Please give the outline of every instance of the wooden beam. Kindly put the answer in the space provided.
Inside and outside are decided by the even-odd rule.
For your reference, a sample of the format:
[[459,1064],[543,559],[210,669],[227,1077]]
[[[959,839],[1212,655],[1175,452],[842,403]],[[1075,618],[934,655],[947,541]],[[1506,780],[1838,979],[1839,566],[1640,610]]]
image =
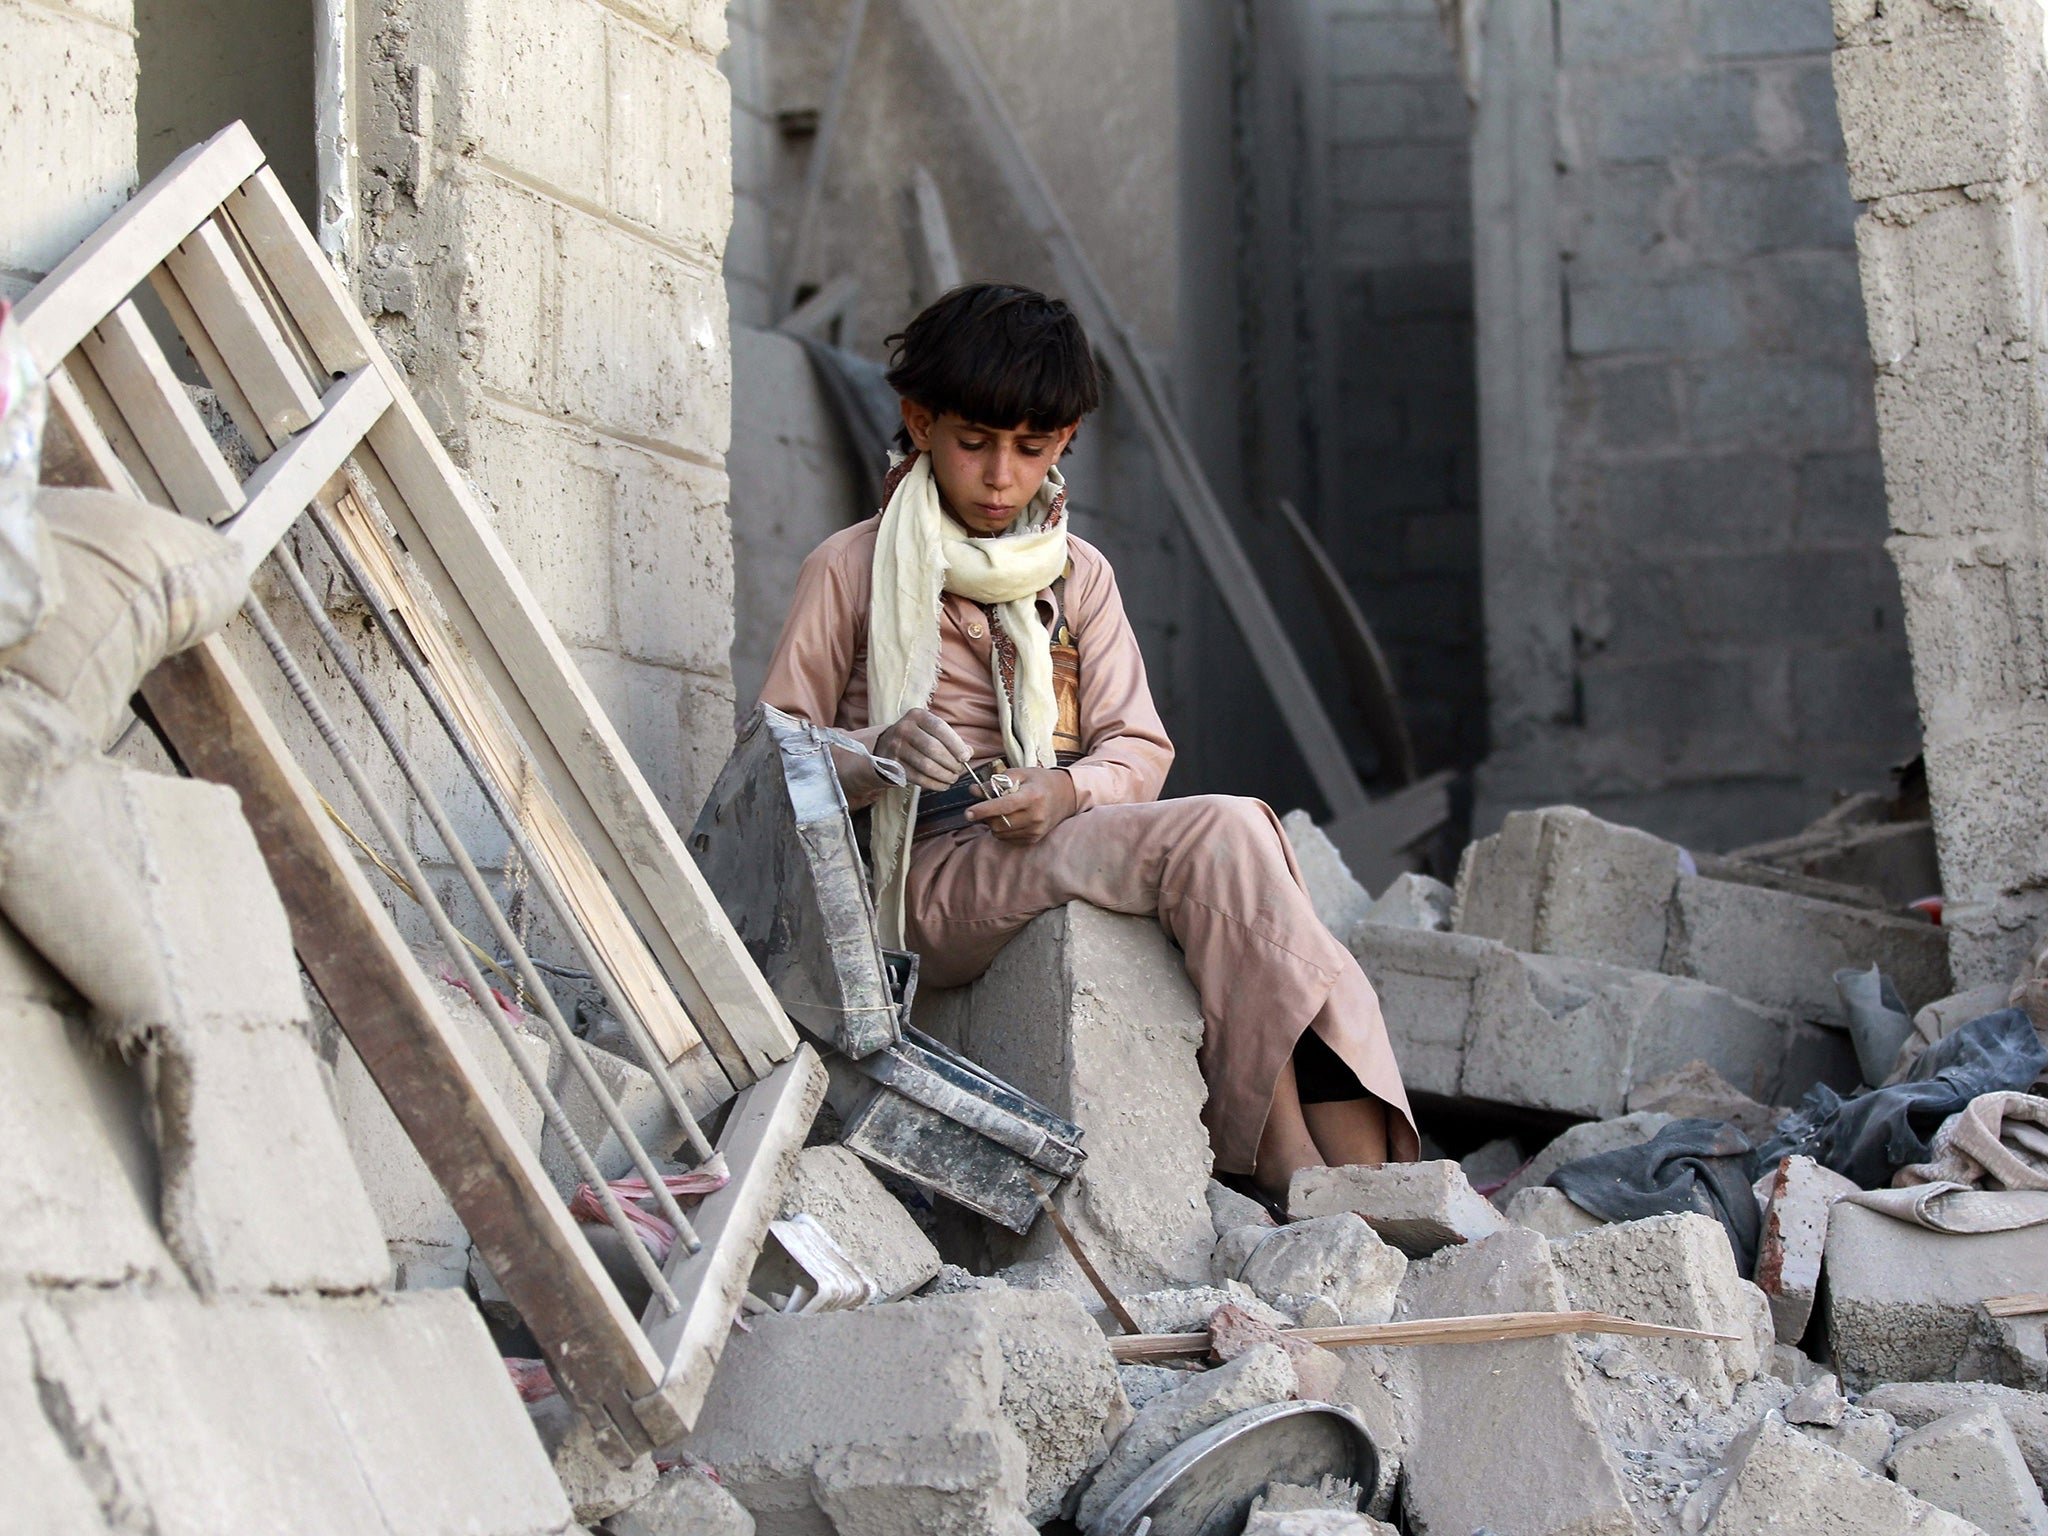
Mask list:
[[2048,1313],[2048,1293],[2023,1293],[1986,1299],[1982,1304],[1987,1315],[1994,1318],[2007,1318]]
[[216,446],[142,315],[132,302],[123,302],[84,338],[80,346],[140,445],[175,510],[188,517],[214,522],[242,505],[242,488]]
[[909,192],[918,240],[915,252],[925,293],[921,302],[928,304],[963,282],[961,266],[942,194],[929,170],[923,165],[913,166]]
[[262,301],[221,230],[210,219],[198,226],[165,261],[165,269],[174,277],[273,444],[308,425],[319,414],[320,402],[303,368],[269,316]]
[[[1648,1323],[1591,1311],[1524,1312],[1422,1320],[1411,1322],[1278,1330],[1287,1337],[1331,1349],[1365,1346],[1417,1346],[1498,1342],[1583,1333],[1737,1343],[1737,1336]],[[1209,1352],[1210,1334],[1203,1332],[1112,1337],[1108,1343],[1120,1364],[1200,1356]]]
[[244,572],[251,576],[312,500],[356,452],[365,436],[393,402],[389,385],[377,370],[365,367],[333,386],[322,400],[319,418],[258,468],[244,487],[246,506],[222,529],[240,552]]
[[172,507],[170,494],[157,476],[145,451],[84,351],[74,352],[65,367],[52,377],[52,392],[54,400],[57,379],[64,379],[73,398],[91,421],[97,423],[99,446],[94,456],[111,455],[121,465],[121,475],[108,477],[107,484],[131,488],[140,498],[167,509]]
[[1362,809],[1369,801],[1347,752],[1171,405],[1163,382],[1121,317],[946,0],[903,0],[903,10],[943,68],[1020,213],[1043,245],[1064,288],[1152,447],[1162,478],[1185,528],[1242,637],[1332,817]]

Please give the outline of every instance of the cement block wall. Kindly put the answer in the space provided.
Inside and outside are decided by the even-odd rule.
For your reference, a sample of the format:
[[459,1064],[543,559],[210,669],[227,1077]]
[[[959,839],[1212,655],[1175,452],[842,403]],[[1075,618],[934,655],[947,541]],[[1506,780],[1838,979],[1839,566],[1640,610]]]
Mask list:
[[2044,273],[2042,147],[2048,131],[2048,89],[2041,48],[2045,12],[2037,0],[2001,0],[1960,10],[1914,1],[1885,5],[1838,3],[1835,78],[1853,191],[1867,206],[1856,227],[1890,515],[1890,548],[1902,578],[1957,986],[2008,981],[2048,912],[2048,856],[2039,833],[2048,733],[2048,559],[2041,451],[2048,417],[2039,371]]
[[1490,13],[1474,164],[1485,501],[1485,588],[1494,756],[1481,775],[1477,831],[1489,830],[1509,808],[1567,801],[1711,849],[1795,828],[1827,806],[1831,790],[1882,786],[1887,765],[1913,753],[1917,738],[1897,578],[1886,557],[1871,378],[1852,237],[1854,216],[1828,65],[1833,29],[1824,0],[1739,5],[1699,0],[1505,0]]

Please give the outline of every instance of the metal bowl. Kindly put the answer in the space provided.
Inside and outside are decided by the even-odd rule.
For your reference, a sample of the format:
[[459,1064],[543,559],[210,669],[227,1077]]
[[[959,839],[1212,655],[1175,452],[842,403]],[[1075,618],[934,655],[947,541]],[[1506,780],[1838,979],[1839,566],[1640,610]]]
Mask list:
[[1181,1443],[1153,1464],[1117,1498],[1089,1530],[1087,1536],[1145,1536],[1239,1536],[1253,1500],[1272,1482],[1312,1485],[1328,1474],[1347,1479],[1368,1491],[1377,1484],[1379,1455],[1366,1425],[1352,1408],[1324,1403],[1291,1401],[1249,1409]]

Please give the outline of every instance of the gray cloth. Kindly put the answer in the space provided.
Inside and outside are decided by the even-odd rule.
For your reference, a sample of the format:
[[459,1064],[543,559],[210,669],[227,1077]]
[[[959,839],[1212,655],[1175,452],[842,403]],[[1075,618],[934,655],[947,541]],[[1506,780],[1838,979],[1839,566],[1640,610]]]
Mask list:
[[1748,1276],[1754,1269],[1761,1225],[1757,1202],[1751,1190],[1754,1150],[1748,1138],[1726,1122],[1692,1117],[1673,1121],[1648,1142],[1563,1164],[1547,1181],[1586,1211],[1610,1221],[1628,1221],[1656,1215],[1695,1212],[1715,1217],[1726,1230],[1741,1273]]

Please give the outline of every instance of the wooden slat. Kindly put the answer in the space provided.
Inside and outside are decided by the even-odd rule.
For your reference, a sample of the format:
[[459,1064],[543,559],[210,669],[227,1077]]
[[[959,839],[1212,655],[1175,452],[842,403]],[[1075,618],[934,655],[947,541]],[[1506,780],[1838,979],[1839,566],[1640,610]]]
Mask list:
[[[655,1351],[671,1363],[657,1399],[675,1418],[676,1437],[692,1428],[746,1290],[748,1280],[825,1090],[827,1073],[816,1052],[807,1043],[787,1062],[736,1098],[718,1144],[733,1174],[729,1184],[705,1198],[692,1219],[704,1249],[692,1259],[677,1244],[665,1272],[683,1307],[677,1314],[666,1314],[658,1300],[650,1303],[642,1321]],[[652,1401],[637,1405],[644,1422],[663,1410]]]
[[2012,1295],[1988,1298],[1982,1304],[1986,1313],[1993,1318],[2008,1318],[2048,1313],[2048,1293],[2023,1293]]
[[1024,219],[1042,243],[1072,303],[1149,442],[1172,501],[1328,807],[1333,819],[1363,808],[1368,800],[1355,768],[1239,538],[1204,474],[1157,371],[1122,319],[946,0],[904,0],[903,10],[940,63]]
[[942,193],[925,165],[913,166],[910,191],[918,236],[920,275],[928,291],[923,302],[928,304],[962,282],[962,271]]
[[[369,437],[373,452],[358,459],[406,547],[567,814],[735,1087],[754,1081],[797,1050],[797,1036],[660,806],[405,385],[272,178],[254,177],[244,187],[235,214],[242,227],[267,229],[250,244],[327,367],[339,369],[350,355],[369,357],[393,385],[394,405]],[[335,339],[344,326],[357,338],[351,350]],[[299,234],[288,241],[279,232],[294,224]]]
[[213,522],[243,505],[241,487],[135,304],[123,302],[84,338],[80,345],[141,446],[175,510],[186,516]]
[[103,431],[68,367],[61,367],[46,380],[51,415],[62,423],[83,456],[85,468],[93,483],[146,499]]
[[[1591,1311],[1525,1312],[1420,1320],[1411,1322],[1278,1330],[1285,1336],[1331,1349],[1364,1346],[1418,1346],[1511,1341],[1580,1333],[1593,1333],[1717,1342],[1738,1342],[1737,1336],[1648,1323]],[[1201,1356],[1209,1349],[1209,1334],[1205,1332],[1112,1337],[1109,1341],[1113,1355],[1121,1364]]]
[[299,769],[225,644],[217,637],[162,663],[144,683],[143,694],[187,771],[236,790],[287,911],[301,961],[510,1300],[543,1344],[558,1381],[579,1407],[608,1416],[632,1445],[650,1446],[630,1403],[656,1390],[662,1367],[460,1035],[443,1013],[424,974],[353,860],[336,840],[313,787]]
[[244,487],[248,503],[224,528],[241,553],[244,570],[252,574],[316,495],[342,468],[393,401],[389,385],[377,370],[365,367],[333,386],[323,401],[319,419],[261,465]]
[[187,236],[165,262],[273,443],[309,424],[319,412],[319,399],[304,370],[279,332],[220,229],[210,219]]
[[368,364],[379,351],[369,339],[366,328],[350,323],[353,305],[344,313],[337,309],[333,290],[322,274],[331,270],[311,234],[290,203],[274,173],[267,165],[229,196],[223,208],[245,240],[252,256],[306,337],[328,375],[347,373]]
[[251,452],[260,462],[273,452],[274,440],[236,380],[181,287],[166,268],[159,266],[149,276],[150,284],[165,307],[186,346]]
[[15,310],[16,320],[41,371],[48,374],[75,348],[89,330],[130,295],[183,239],[208,218],[220,201],[262,166],[264,155],[245,126],[238,121],[182,155],[74,250]]
[[[128,488],[154,505],[171,508],[170,494],[157,477],[149,459],[88,358],[81,351],[73,354],[65,370],[72,393],[100,430],[98,439],[119,463]],[[109,485],[121,485],[121,478],[109,478]]]

